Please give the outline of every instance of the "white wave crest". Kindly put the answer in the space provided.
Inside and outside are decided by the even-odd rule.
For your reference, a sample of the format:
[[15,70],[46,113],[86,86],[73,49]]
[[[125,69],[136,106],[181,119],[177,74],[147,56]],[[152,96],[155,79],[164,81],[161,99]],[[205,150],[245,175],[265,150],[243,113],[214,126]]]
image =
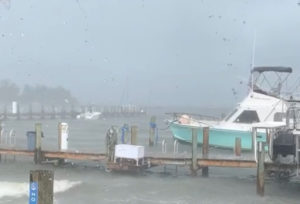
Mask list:
[[[29,183],[6,182],[5,182],[0,182],[0,199],[4,197],[19,197],[29,195]],[[59,193],[64,192],[72,188],[81,184],[81,182],[79,181],[59,180],[55,180],[54,183],[54,193]]]

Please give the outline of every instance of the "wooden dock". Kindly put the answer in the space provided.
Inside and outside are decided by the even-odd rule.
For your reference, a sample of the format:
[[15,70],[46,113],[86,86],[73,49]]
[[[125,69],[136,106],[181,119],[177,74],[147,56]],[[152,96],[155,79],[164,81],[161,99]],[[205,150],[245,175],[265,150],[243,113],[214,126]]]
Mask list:
[[[229,158],[211,158],[208,151],[209,149],[209,132],[207,128],[204,128],[204,139],[203,143],[204,147],[202,145],[202,154],[201,158],[197,153],[197,140],[193,140],[192,149],[192,155],[168,154],[156,154],[146,153],[141,163],[135,163],[127,159],[114,160],[114,149],[117,142],[115,138],[117,134],[115,130],[109,130],[106,136],[106,147],[107,151],[104,153],[78,152],[79,151],[49,151],[41,149],[41,137],[42,135],[41,124],[36,124],[35,149],[31,151],[23,149],[0,148],[0,156],[3,155],[24,156],[33,157],[36,164],[42,164],[45,162],[55,160],[61,161],[68,160],[75,160],[101,162],[110,170],[122,170],[139,169],[139,170],[153,167],[171,165],[180,166],[190,167],[192,175],[197,175],[197,170],[202,170],[202,175],[207,177],[209,172],[209,167],[245,168],[257,168],[257,192],[260,196],[264,194],[264,174],[268,171],[278,171],[293,170],[297,169],[297,164],[287,164],[273,163],[271,160],[267,161],[264,154],[264,144],[260,141],[257,149],[254,144],[253,155],[253,159],[246,159],[240,156],[240,151],[235,151],[236,156]],[[132,127],[131,134],[131,142],[135,143],[137,139],[137,133],[135,130],[136,127]],[[238,140],[237,140],[237,146],[242,143]],[[252,138],[256,145],[256,138]],[[193,138],[196,139],[196,134],[193,134]],[[256,137],[255,133],[252,137]],[[196,132],[196,129],[191,132]]]
[[[104,153],[94,153],[67,151],[42,151],[43,161],[57,159],[79,160],[84,161],[107,162],[107,155]],[[197,158],[197,165],[199,168],[204,167],[217,167],[240,168],[257,168],[257,162],[253,160],[247,160],[219,159],[213,158],[209,159]],[[144,159],[146,164],[149,164],[149,167],[161,166],[165,165],[188,166],[192,166],[192,158],[185,157],[163,156],[159,157],[147,155]],[[4,148],[0,148],[0,155],[26,156],[30,157],[34,157],[35,151],[24,150],[20,149]],[[296,165],[286,164],[276,164],[272,162],[265,162],[266,169],[273,170],[287,168],[296,168]]]

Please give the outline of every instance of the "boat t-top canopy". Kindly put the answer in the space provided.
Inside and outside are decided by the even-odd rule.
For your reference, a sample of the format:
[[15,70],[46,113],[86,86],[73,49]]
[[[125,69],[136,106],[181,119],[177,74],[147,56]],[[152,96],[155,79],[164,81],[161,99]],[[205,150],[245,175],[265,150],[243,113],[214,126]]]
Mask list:
[[282,87],[287,80],[288,76],[292,73],[292,68],[290,67],[278,66],[258,66],[260,67],[255,67],[251,70],[251,74],[250,83],[252,90],[261,93],[277,97],[280,97]]
[[288,67],[274,66],[267,66],[265,67],[254,67],[251,72],[251,73],[256,72],[262,73],[265,72],[271,72],[269,71],[276,72],[281,72],[292,73],[292,68]]

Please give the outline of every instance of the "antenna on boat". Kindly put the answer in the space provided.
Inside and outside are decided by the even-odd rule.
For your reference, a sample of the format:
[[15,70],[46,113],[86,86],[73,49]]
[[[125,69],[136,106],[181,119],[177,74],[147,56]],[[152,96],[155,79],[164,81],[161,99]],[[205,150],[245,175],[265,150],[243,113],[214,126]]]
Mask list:
[[[256,39],[256,29],[254,32],[253,46],[252,49],[252,58],[251,62],[250,71],[251,72],[254,67],[255,59],[255,55]],[[253,91],[254,82],[253,73],[251,73],[251,90]]]

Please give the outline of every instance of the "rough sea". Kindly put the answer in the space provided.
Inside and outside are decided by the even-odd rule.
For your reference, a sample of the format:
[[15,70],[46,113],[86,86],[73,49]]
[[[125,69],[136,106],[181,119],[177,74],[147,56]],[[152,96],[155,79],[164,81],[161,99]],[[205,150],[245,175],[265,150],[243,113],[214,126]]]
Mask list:
[[[289,183],[276,181],[272,179],[266,179],[265,197],[256,196],[256,169],[209,168],[209,178],[201,178],[201,172],[195,177],[190,176],[189,167],[178,167],[177,174],[174,166],[166,166],[166,173],[163,167],[156,167],[137,174],[107,172],[103,163],[80,161],[69,161],[65,165],[56,167],[52,164],[35,165],[31,158],[23,157],[3,156],[0,165],[0,203],[11,204],[23,204],[28,203],[29,185],[29,171],[36,169],[50,169],[54,171],[54,200],[54,204],[111,203],[132,203],[153,204],[157,203],[166,204],[176,204],[199,203],[203,204],[244,203],[264,203],[293,204],[300,203],[300,182],[293,180]],[[12,120],[3,122],[4,127],[7,131],[14,129],[16,136],[16,142],[15,147],[27,149],[26,131],[34,130],[35,122],[41,122],[43,130],[45,136],[42,141],[42,150],[57,150],[58,122],[65,122],[69,123],[69,150],[99,153],[105,151],[105,136],[107,129],[113,125],[120,127],[125,123],[138,126],[138,144],[146,145],[148,141],[150,115],[132,118],[108,118],[97,120],[66,120],[18,121]],[[158,145],[152,149],[146,147],[146,151],[153,151],[160,152],[162,139],[166,140],[168,145],[167,152],[173,152],[173,138],[164,121],[168,116],[162,114],[157,116],[158,130]],[[187,144],[179,144],[179,152],[188,152],[191,147]],[[233,150],[222,150],[222,154],[233,154]],[[5,147],[6,138],[1,138],[1,147]]]

